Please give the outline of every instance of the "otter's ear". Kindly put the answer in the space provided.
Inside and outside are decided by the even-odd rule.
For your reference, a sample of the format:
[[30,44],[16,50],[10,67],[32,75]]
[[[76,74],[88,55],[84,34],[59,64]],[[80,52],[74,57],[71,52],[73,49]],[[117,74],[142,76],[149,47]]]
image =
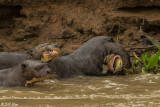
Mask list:
[[107,41],[111,42],[115,42],[116,41],[112,38],[111,38]]
[[27,64],[22,64],[21,66],[23,70],[27,67]]

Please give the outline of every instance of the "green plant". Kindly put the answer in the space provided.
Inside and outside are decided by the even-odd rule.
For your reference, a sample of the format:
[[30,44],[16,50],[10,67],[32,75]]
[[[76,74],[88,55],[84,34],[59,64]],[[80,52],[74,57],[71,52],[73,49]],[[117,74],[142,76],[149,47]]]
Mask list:
[[117,41],[120,41],[120,37],[122,28],[119,26],[117,32],[116,37]]
[[160,48],[158,52],[156,53],[158,54],[154,54],[150,56],[149,53],[150,52],[147,52],[143,55],[141,56],[143,64],[145,68],[142,69],[142,73],[144,74],[148,72],[153,71],[153,73],[155,73],[159,72],[159,68],[160,64],[159,65],[160,61]]
[[[142,63],[143,64],[142,71],[142,72],[140,73],[145,74],[149,72],[157,73],[160,72],[160,47],[158,40],[155,39],[150,36],[147,35],[142,31],[143,32],[145,37],[156,47],[159,49],[159,52],[158,50],[157,54],[154,54],[150,56],[149,53],[150,52],[147,52],[143,55],[141,55],[142,61],[140,58],[139,59],[135,53],[133,53],[136,59]],[[133,69],[134,71],[134,68]]]
[[136,59],[138,59],[133,61],[133,66],[132,67],[134,75],[136,72],[137,74],[137,70],[138,62],[142,63],[142,69],[141,73],[144,74],[149,73],[147,72],[152,72],[156,74],[156,73],[160,72],[160,48],[159,50],[156,54],[150,55],[149,56],[149,52],[147,52],[143,55],[141,55],[142,60],[138,57],[137,56],[135,53],[133,53],[135,57]]
[[158,40],[155,39],[150,36],[149,36],[145,34],[144,36],[156,47],[159,49],[160,49],[160,46]]
[[121,40],[120,39],[120,33],[119,35],[120,31],[121,30],[118,30],[118,34],[116,36],[117,41]]
[[138,64],[138,60],[134,60],[133,62],[133,66],[132,70],[133,68],[133,73],[135,74],[139,73],[137,71]]

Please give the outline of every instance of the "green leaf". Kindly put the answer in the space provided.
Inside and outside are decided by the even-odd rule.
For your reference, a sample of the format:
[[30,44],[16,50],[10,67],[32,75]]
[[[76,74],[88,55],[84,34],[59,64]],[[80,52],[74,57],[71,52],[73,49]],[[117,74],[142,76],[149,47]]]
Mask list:
[[145,55],[141,55],[142,60],[145,67],[147,67],[146,59]]
[[157,66],[158,60],[158,59],[157,55],[152,55],[149,59],[148,61],[147,70]]
[[157,56],[160,57],[160,48],[158,52],[157,51]]
[[[141,55],[142,60],[145,67],[148,68],[147,65],[148,67],[149,57],[149,52],[146,52],[145,55]],[[148,69],[147,68],[147,70],[148,70]]]
[[159,49],[160,49],[160,45],[158,41],[158,40],[155,39],[150,36],[144,35],[153,45]]

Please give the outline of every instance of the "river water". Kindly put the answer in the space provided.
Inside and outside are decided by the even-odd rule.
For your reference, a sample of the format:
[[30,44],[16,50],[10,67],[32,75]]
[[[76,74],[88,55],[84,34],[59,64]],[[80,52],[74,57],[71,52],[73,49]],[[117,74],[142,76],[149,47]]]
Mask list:
[[77,107],[131,107],[140,107],[144,106],[151,107],[160,107],[160,74],[148,74],[144,75],[138,74],[132,74],[134,75],[116,76],[94,77],[85,76],[81,76],[73,78],[60,80],[47,80],[43,82],[36,83],[36,85],[32,87],[20,87],[8,88],[0,87],[0,106],[5,107],[5,106],[12,107],[18,106],[21,107]]

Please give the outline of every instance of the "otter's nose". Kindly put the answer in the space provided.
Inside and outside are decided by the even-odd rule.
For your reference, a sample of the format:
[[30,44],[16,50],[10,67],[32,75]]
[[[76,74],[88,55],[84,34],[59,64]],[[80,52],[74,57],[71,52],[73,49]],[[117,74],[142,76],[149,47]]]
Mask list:
[[47,70],[47,74],[53,74],[51,70]]

